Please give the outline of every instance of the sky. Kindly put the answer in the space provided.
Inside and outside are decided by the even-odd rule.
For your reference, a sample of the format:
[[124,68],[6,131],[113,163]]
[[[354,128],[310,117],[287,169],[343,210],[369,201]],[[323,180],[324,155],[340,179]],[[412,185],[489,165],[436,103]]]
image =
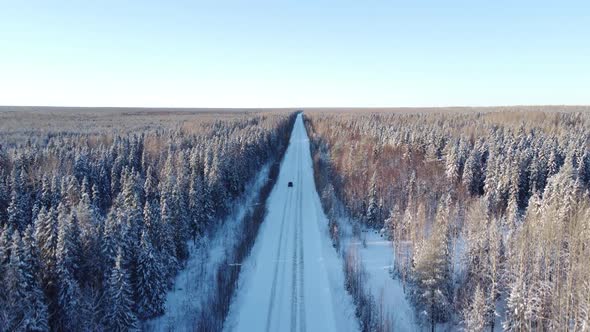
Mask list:
[[441,1],[317,0],[234,1],[224,0],[199,1],[69,0],[33,0],[13,1],[0,0],[0,105],[99,106],[184,107],[373,107],[522,105],[527,104],[590,104],[590,1],[500,0]]

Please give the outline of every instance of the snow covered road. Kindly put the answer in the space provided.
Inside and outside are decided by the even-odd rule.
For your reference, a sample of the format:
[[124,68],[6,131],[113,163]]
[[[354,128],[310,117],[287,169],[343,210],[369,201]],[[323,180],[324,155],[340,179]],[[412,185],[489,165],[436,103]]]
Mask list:
[[[278,180],[267,202],[268,211],[251,254],[244,264],[236,296],[232,304],[225,328],[232,331],[337,331],[357,330],[357,325],[354,316],[354,309],[350,298],[343,288],[342,266],[336,253],[330,246],[325,219],[314,184],[313,171],[308,139],[303,122],[302,116],[298,115],[291,137],[290,145],[284,157]],[[288,182],[293,182],[293,187],[288,187]]]

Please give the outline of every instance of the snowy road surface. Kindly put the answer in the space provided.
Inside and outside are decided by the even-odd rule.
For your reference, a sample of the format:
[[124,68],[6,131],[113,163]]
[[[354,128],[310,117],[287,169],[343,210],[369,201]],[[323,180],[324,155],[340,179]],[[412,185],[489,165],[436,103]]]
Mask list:
[[[284,157],[278,180],[267,202],[268,213],[263,223],[251,254],[244,264],[236,297],[233,301],[225,328],[232,331],[339,331],[357,329],[350,298],[343,289],[342,268],[335,251],[331,247],[327,235],[324,216],[314,184],[312,164],[308,139],[301,115],[299,115],[294,126],[289,147]],[[288,187],[289,181],[293,181],[293,187]]]

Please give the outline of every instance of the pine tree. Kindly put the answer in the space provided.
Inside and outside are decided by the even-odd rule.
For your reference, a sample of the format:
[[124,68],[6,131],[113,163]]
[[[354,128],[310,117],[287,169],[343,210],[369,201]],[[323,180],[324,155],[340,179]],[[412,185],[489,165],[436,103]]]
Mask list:
[[487,163],[488,165],[486,172],[484,183],[484,196],[487,202],[489,209],[490,213],[496,216],[499,212],[499,208],[498,208],[501,196],[501,194],[499,191],[500,184],[499,177],[499,159],[491,152]]
[[459,156],[459,142],[454,143],[456,144],[451,145],[446,156],[446,168],[445,172],[447,177],[453,182],[458,182],[461,178],[461,170]]
[[80,287],[76,278],[79,268],[79,248],[77,242],[79,234],[76,234],[75,219],[60,206],[59,210],[61,210],[58,216],[59,222],[59,229],[56,253],[56,273],[58,294],[57,295],[57,300],[59,311],[59,321],[61,329],[70,330],[77,330],[80,323],[77,311],[80,305],[81,295]]
[[143,220],[144,228],[148,234],[151,242],[158,251],[161,250],[160,240],[162,235],[160,221],[160,203],[159,192],[157,187],[156,180],[153,175],[152,167],[148,167],[146,174],[146,179],[144,184],[145,202],[143,210]]
[[27,295],[24,302],[27,306],[27,313],[23,328],[28,331],[46,331],[49,329],[48,320],[49,318],[45,295],[41,287],[41,275],[39,257],[38,251],[34,236],[33,228],[30,224],[26,230],[23,239],[23,260],[25,268],[23,272],[25,283],[22,287],[24,287]]
[[366,215],[366,220],[367,224],[371,227],[378,228],[380,220],[378,220],[379,208],[378,209],[377,199],[376,178],[377,176],[375,172],[372,177],[370,182],[370,186],[368,204]]
[[26,278],[24,274],[25,266],[22,249],[24,247],[18,230],[13,232],[11,241],[9,262],[4,280],[7,300],[6,299],[8,317],[7,321],[8,323],[7,330],[14,330],[21,329],[23,322],[26,318],[27,313],[25,304],[23,301],[28,295],[24,286]]
[[97,211],[91,200],[90,196],[87,192],[83,192],[79,203],[73,212],[79,226],[80,237],[78,241],[80,248],[80,273],[78,278],[81,282],[98,283],[98,277],[100,274],[100,260],[93,259],[96,253],[100,251],[99,232],[99,216]]
[[34,235],[39,252],[42,269],[45,288],[50,289],[54,286],[55,279],[56,257],[56,252],[58,237],[57,212],[52,208],[47,212],[44,207],[42,207],[37,217],[35,224],[35,230]]
[[59,176],[55,174],[53,174],[51,181],[51,208],[52,206],[56,210],[58,206],[61,201],[62,197],[61,186],[61,181]]
[[392,240],[398,240],[395,238],[396,234],[398,225],[402,222],[403,217],[399,207],[399,205],[395,204],[393,208],[391,210],[389,214],[389,216],[385,221],[385,225],[389,239]]
[[527,310],[527,300],[526,283],[522,280],[522,276],[519,276],[509,287],[509,295],[507,301],[507,306],[505,314],[505,320],[503,324],[504,331],[523,331],[528,330],[525,314]]
[[479,151],[474,149],[470,154],[465,163],[463,176],[462,181],[468,190],[471,195],[481,195],[483,192],[484,181],[482,172],[481,157]]
[[473,297],[473,299],[467,310],[464,311],[464,323],[466,331],[472,331],[476,332],[483,331],[486,324],[486,318],[485,316],[487,311],[485,297],[481,287],[477,284]]
[[62,179],[61,188],[61,192],[62,196],[60,202],[60,203],[65,204],[68,206],[73,206],[77,205],[80,199],[81,190],[77,180],[74,176],[68,176],[63,178]]
[[160,240],[161,244],[161,257],[167,276],[168,284],[172,284],[173,277],[176,273],[179,267],[176,250],[175,233],[175,222],[173,209],[168,204],[167,195],[162,195],[161,216],[161,224],[160,224],[162,232]]
[[8,217],[7,210],[9,205],[10,199],[10,191],[6,182],[6,178],[4,169],[1,169],[0,172],[0,227],[1,227],[8,223]]
[[116,332],[134,330],[137,328],[137,318],[133,311],[133,294],[129,280],[129,276],[127,271],[123,265],[124,258],[121,249],[119,249],[116,258],[114,267],[111,270],[110,275],[106,283],[105,298],[106,305],[104,307],[104,324],[107,330]]
[[25,241],[22,240],[17,230],[13,234],[9,266],[6,280],[7,282],[8,302],[9,308],[8,312],[10,316],[8,330],[21,331],[48,331],[47,319],[48,319],[47,307],[44,302],[44,295],[40,287],[35,269],[37,264],[34,255],[32,241],[32,228],[29,227],[25,236]]
[[580,156],[578,164],[577,172],[580,179],[582,183],[586,188],[590,189],[590,151],[586,150],[585,150],[583,154]]
[[7,211],[9,225],[20,232],[24,231],[25,227],[30,223],[29,216],[30,216],[29,203],[30,198],[26,191],[26,181],[25,179],[26,175],[23,169],[18,174],[16,168],[14,168],[12,174],[12,189],[10,201]]
[[513,184],[510,194],[506,211],[506,220],[507,226],[509,230],[514,230],[519,225],[522,218],[521,212],[519,208],[518,199],[517,186]]
[[548,174],[547,176],[550,177],[558,173],[563,163],[561,156],[556,150],[555,146],[551,151],[547,162]]
[[163,313],[164,311],[165,294],[166,290],[165,285],[165,277],[163,269],[153,248],[146,232],[144,231],[141,236],[141,240],[139,258],[137,268],[136,299],[136,311],[140,319],[145,319],[153,317]]
[[412,292],[411,298],[418,310],[422,319],[428,322],[433,330],[436,323],[444,322],[448,319],[450,299],[449,296],[450,286],[449,263],[446,225],[437,224],[430,237],[426,242],[424,242],[414,256],[414,267],[413,272],[414,288]]
[[187,200],[184,196],[182,191],[177,187],[173,192],[173,196],[176,203],[175,205],[177,209],[175,214],[174,235],[176,246],[177,257],[183,261],[187,259],[189,254],[187,242],[189,233],[189,221]]
[[202,228],[205,224],[204,219],[205,219],[203,209],[204,211],[203,192],[203,182],[201,176],[193,172],[192,176],[192,180],[189,193],[189,209],[191,217],[189,227],[194,241],[199,233],[202,232]]
[[122,241],[120,244],[125,251],[126,255],[125,267],[131,274],[131,282],[135,284],[135,277],[134,272],[136,268],[138,258],[140,235],[143,228],[143,207],[141,201],[141,196],[143,196],[139,187],[139,180],[132,170],[122,179],[123,183],[123,187],[119,197],[120,203],[120,208],[123,215],[121,221],[122,221],[121,228]]
[[469,281],[473,284],[482,284],[484,277],[486,254],[488,249],[487,232],[487,201],[484,199],[479,199],[472,204],[468,210],[466,218],[466,225],[464,226],[465,250],[465,265]]
[[211,188],[208,182],[204,179],[201,176],[199,180],[202,184],[202,194],[199,199],[198,204],[201,208],[199,210],[199,218],[202,229],[210,225],[213,221],[215,213]]
[[[6,267],[9,260],[10,254],[10,241],[8,227],[6,223],[0,230],[0,282],[4,280],[4,278],[6,271]],[[0,293],[0,305],[2,305],[6,299],[4,294]]]
[[115,206],[112,207],[106,219],[102,235],[102,240],[100,246],[103,261],[101,270],[105,273],[104,277],[105,281],[109,276],[111,267],[115,264],[116,257],[118,248],[126,246],[122,239],[123,233],[123,225],[125,217],[121,210]]
[[[93,191],[93,200],[98,209],[100,210],[103,215],[106,214],[107,208],[111,205],[112,201],[112,194],[111,181],[110,174],[105,166],[106,165],[101,165],[99,173],[99,179],[98,183],[96,187],[96,191]],[[97,196],[96,193],[100,193]]]

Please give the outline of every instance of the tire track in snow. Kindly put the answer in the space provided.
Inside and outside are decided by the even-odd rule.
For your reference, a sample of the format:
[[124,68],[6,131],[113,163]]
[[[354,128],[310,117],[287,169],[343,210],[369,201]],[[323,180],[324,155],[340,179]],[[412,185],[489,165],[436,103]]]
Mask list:
[[[302,213],[303,205],[302,198],[303,193],[301,189],[298,193],[299,195],[299,218],[298,222],[299,230],[299,284],[300,295],[299,300],[300,305],[299,310],[300,327],[300,331],[305,332],[306,330],[305,298],[304,277],[304,255],[303,232],[303,220]],[[300,188],[303,188],[303,182],[301,174],[303,168],[303,164],[301,158],[299,160],[299,170]]]
[[284,227],[286,218],[286,213],[292,202],[293,193],[289,191],[288,198],[285,202],[283,209],[281,225],[278,245],[274,272],[272,285],[271,290],[269,305],[267,313],[266,326],[266,332],[270,331],[270,326],[274,301],[276,293],[277,282],[277,278],[279,265],[279,261],[281,257],[281,250],[283,246],[283,242],[282,240],[284,231]]
[[[297,280],[298,276],[298,248],[300,236],[299,231],[298,222],[301,217],[301,212],[299,208],[301,206],[300,195],[302,191],[301,182],[301,167],[297,167],[297,171],[296,190],[297,190],[295,204],[295,216],[293,224],[294,230],[295,230],[293,238],[292,270],[291,291],[291,314],[290,327],[292,332],[296,331],[297,324],[298,302],[298,284]],[[297,165],[300,166],[301,154],[301,148],[298,146],[297,153]]]
[[[279,280],[278,285],[280,285],[279,289],[278,298],[278,307],[277,311],[280,319],[283,312],[282,310],[283,302],[282,300],[285,288],[285,275],[287,274],[286,269],[287,266],[288,244],[289,243],[288,238],[291,233],[291,231],[295,232],[295,223],[287,223],[287,228],[285,232],[284,250],[282,252],[282,257],[280,261]],[[295,209],[297,206],[297,197],[292,191],[299,187],[292,188],[294,189],[289,189],[291,195],[295,196]],[[297,165],[301,157],[300,153],[296,153],[296,162],[293,164]],[[296,187],[298,185],[296,180],[290,179],[295,183]],[[294,226],[292,231],[291,226]],[[289,208],[288,211],[292,211]]]

